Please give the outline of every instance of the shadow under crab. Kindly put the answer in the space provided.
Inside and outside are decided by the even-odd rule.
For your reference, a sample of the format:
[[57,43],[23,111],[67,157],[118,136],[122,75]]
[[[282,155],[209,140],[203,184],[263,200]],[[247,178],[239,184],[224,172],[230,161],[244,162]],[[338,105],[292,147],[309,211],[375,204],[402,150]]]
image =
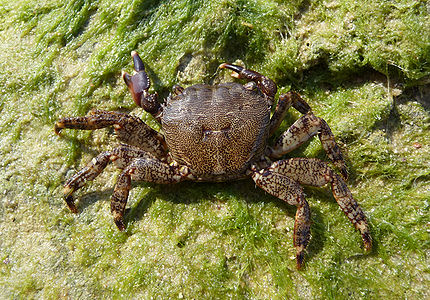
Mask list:
[[[55,131],[58,135],[63,128],[91,130],[112,126],[122,144],[112,150],[101,153],[65,183],[64,188],[65,201],[72,212],[77,212],[72,194],[87,182],[97,177],[111,161],[122,171],[118,177],[111,199],[111,210],[116,225],[121,231],[125,229],[123,218],[132,180],[168,184],[189,180],[198,181],[230,181],[251,177],[260,188],[286,202],[297,207],[293,240],[296,251],[297,269],[302,267],[305,249],[310,239],[310,210],[300,184],[320,187],[330,183],[334,197],[355,228],[361,233],[365,249],[369,251],[373,247],[367,220],[362,210],[351,194],[342,177],[332,170],[327,163],[315,158],[295,158],[276,160],[299,146],[317,133],[321,143],[329,158],[339,170],[343,177],[347,177],[346,167],[341,152],[327,123],[313,114],[311,108],[298,94],[291,92],[279,96],[274,114],[270,114],[277,88],[272,80],[254,71],[224,62],[220,67],[232,70],[234,77],[248,80],[248,84],[230,83],[211,85],[198,84],[185,88],[176,86],[163,104],[158,103],[157,94],[148,93],[150,82],[138,53],[132,52],[136,74],[122,74],[136,104],[152,115],[162,126],[163,134],[152,129],[137,117],[122,113],[94,110],[88,116],[63,118],[56,123]],[[291,105],[304,115],[279,137],[273,146],[267,145],[267,140],[277,129]]]

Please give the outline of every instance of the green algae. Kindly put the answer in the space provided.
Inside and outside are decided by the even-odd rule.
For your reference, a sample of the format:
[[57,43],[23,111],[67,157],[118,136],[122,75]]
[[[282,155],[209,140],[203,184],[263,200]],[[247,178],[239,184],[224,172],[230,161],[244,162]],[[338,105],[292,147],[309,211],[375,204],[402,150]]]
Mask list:
[[[1,298],[210,298],[428,298],[429,276],[430,122],[429,107],[429,15],[427,1],[378,1],[359,3],[355,1],[176,1],[47,1],[36,3],[30,1],[0,2],[0,89],[0,153],[2,157],[0,175],[0,274]],[[126,233],[117,232],[109,211],[109,199],[117,172],[112,166],[78,193],[80,214],[72,216],[61,199],[61,184],[94,156],[116,143],[109,130],[90,132],[65,131],[60,138],[53,134],[53,124],[60,116],[83,115],[93,108],[133,112],[154,128],[160,128],[151,117],[135,108],[120,77],[121,69],[132,71],[130,53],[136,49],[144,59],[155,90],[165,97],[173,84],[213,83],[230,79],[228,73],[217,70],[219,63],[239,61],[273,78],[283,93],[291,88],[300,91],[318,115],[327,119],[346,156],[350,174],[349,187],[369,217],[375,246],[370,255],[363,254],[360,238],[333,200],[330,189],[305,188],[312,212],[312,234],[304,270],[296,271],[292,241],[295,209],[255,188],[251,181],[215,184],[185,183],[167,187],[150,184],[135,184],[130,195]],[[326,158],[316,138],[290,155]],[[279,131],[285,130],[300,114],[291,111]]]

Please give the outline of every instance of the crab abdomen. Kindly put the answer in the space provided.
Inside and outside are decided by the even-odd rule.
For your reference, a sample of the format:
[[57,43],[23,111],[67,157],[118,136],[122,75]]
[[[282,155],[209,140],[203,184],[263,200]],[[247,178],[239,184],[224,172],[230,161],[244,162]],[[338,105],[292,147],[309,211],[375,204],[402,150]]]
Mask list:
[[188,166],[193,174],[200,180],[216,180],[221,181],[240,178],[245,176],[245,172],[251,162],[262,154],[265,148],[270,120],[270,108],[264,98],[258,92],[246,89],[242,85],[235,83],[229,83],[215,86],[203,85],[196,85],[186,88],[183,93],[169,100],[163,111],[162,126],[166,141],[174,160],[181,164]]

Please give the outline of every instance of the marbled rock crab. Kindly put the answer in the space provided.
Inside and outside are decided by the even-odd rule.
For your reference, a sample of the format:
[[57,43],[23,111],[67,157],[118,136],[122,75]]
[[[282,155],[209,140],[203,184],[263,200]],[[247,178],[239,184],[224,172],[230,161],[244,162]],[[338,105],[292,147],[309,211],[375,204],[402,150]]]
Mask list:
[[[322,119],[314,115],[310,107],[298,94],[291,92],[280,95],[272,117],[271,110],[277,90],[276,84],[270,79],[256,72],[233,64],[223,63],[219,67],[233,70],[232,76],[247,80],[248,84],[228,83],[216,85],[197,84],[186,88],[175,86],[167,99],[161,105],[157,99],[157,93],[149,94],[150,82],[141,59],[136,52],[131,52],[136,73],[132,76],[124,72],[122,76],[136,104],[152,115],[162,126],[162,134],[150,128],[140,119],[131,115],[117,112],[96,110],[83,117],[69,117],[60,119],[55,125],[57,135],[64,128],[92,130],[113,125],[118,138],[123,144],[110,151],[101,153],[65,183],[64,188],[65,201],[72,212],[78,212],[71,195],[88,181],[97,177],[110,162],[114,162],[117,167],[122,170],[118,177],[111,199],[111,210],[116,225],[121,231],[125,229],[123,217],[132,180],[164,184],[171,184],[187,180],[202,181],[228,181],[252,177],[256,184],[265,191],[297,207],[293,240],[296,251],[297,268],[301,268],[305,250],[310,238],[310,209],[300,185],[323,186],[330,183],[334,197],[351,222],[361,234],[365,250],[371,250],[372,242],[366,217],[342,178],[346,179],[347,173],[343,156],[327,123]],[[318,135],[323,148],[342,176],[338,175],[327,163],[315,158],[299,158],[279,159],[284,155],[296,148],[314,135]],[[287,110],[292,106],[303,115],[270,146],[267,141],[280,125]]]

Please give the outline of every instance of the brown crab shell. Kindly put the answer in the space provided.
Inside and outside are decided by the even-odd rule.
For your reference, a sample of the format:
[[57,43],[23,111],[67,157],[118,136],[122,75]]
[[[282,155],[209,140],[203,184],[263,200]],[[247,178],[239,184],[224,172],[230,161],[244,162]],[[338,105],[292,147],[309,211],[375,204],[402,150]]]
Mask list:
[[173,159],[180,164],[188,166],[193,175],[199,180],[206,181],[226,181],[246,177],[246,171],[252,162],[259,159],[264,152],[270,123],[270,106],[262,94],[257,90],[251,90],[238,83],[227,83],[214,86],[201,84],[188,87],[179,95],[169,98],[163,110],[161,121],[165,139]]

